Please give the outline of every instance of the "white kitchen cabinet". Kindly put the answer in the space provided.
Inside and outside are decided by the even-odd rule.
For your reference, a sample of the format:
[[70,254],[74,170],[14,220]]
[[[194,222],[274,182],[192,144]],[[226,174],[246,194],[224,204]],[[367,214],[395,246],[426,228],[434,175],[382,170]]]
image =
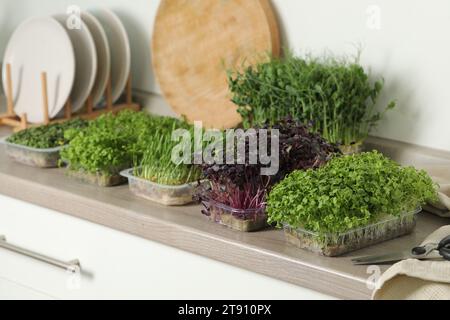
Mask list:
[[137,237],[60,213],[0,195],[0,235],[5,235],[9,243],[63,261],[79,259],[82,271],[81,275],[70,273],[47,264],[13,252],[0,248],[0,299],[32,298],[85,299],[321,299],[332,298],[325,295],[248,271]]
[[53,298],[45,294],[26,287],[22,285],[15,283],[5,279],[0,278],[0,300],[53,300]]

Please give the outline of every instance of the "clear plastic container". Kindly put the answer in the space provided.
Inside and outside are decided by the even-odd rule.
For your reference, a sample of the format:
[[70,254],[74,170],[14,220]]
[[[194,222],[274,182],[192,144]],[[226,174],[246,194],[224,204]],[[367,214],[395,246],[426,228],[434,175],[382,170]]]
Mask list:
[[288,225],[284,225],[285,236],[288,242],[300,248],[331,257],[337,256],[382,242],[396,238],[410,233],[414,230],[416,223],[416,215],[423,210],[420,208],[412,212],[406,213],[398,217],[390,216],[377,223],[365,227],[359,228],[340,234],[320,234],[312,232],[299,228],[293,228]]
[[86,172],[79,170],[73,170],[68,167],[66,173],[70,177],[82,182],[96,185],[102,187],[111,187],[120,185],[125,184],[127,180],[119,174],[114,174],[92,173]]
[[361,142],[350,145],[343,145],[339,146],[339,148],[344,155],[350,155],[362,153],[364,149],[363,143]]
[[15,161],[29,166],[41,168],[54,168],[58,167],[59,162],[60,158],[60,152],[63,148],[63,146],[59,147],[42,149],[29,147],[8,142],[7,137],[1,139],[0,143],[5,145],[5,150],[7,155]]
[[137,196],[167,206],[181,206],[194,202],[194,194],[199,182],[175,186],[158,184],[135,176],[133,173],[135,169],[133,167],[132,169],[128,169],[121,172],[121,176],[127,178],[129,182],[130,191]]
[[232,229],[244,232],[251,232],[260,230],[266,228],[268,225],[265,207],[254,209],[236,209],[210,199],[201,201],[204,207],[203,214],[208,217],[210,221],[226,226]]

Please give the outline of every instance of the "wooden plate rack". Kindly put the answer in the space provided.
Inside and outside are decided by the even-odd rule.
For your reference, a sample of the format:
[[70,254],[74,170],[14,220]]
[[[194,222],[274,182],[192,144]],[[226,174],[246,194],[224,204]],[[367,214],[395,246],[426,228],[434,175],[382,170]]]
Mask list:
[[63,122],[75,118],[79,118],[89,120],[94,119],[103,114],[111,112],[116,113],[122,110],[128,109],[138,111],[141,109],[140,105],[133,102],[132,93],[132,88],[131,73],[129,75],[125,90],[125,102],[120,104],[113,104],[112,99],[111,78],[108,79],[107,86],[105,91],[106,105],[103,109],[94,109],[93,101],[91,95],[87,98],[83,111],[73,114],[70,97],[64,106],[64,117],[55,119],[50,119],[49,114],[47,83],[47,72],[42,72],[40,76],[42,92],[42,109],[44,121],[40,123],[29,124],[27,118],[27,114],[25,113],[19,115],[15,113],[14,108],[13,90],[11,72],[11,64],[6,64],[6,87],[7,111],[0,115],[0,125],[5,125],[13,128],[14,132],[26,129],[32,126],[47,125],[53,123]]

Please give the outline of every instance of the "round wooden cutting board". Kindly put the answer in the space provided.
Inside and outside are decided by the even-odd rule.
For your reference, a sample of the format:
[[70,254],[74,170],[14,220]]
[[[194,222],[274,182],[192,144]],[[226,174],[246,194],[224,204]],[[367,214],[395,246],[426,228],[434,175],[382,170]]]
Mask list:
[[161,89],[166,99],[175,112],[186,117],[188,121],[203,121],[203,126],[223,129],[237,126],[241,121],[240,115],[236,112],[236,107],[230,100],[226,73],[227,69],[234,68],[266,59],[269,53],[277,57],[280,52],[280,37],[274,12],[268,0],[162,0],[156,17],[152,42],[153,66]]

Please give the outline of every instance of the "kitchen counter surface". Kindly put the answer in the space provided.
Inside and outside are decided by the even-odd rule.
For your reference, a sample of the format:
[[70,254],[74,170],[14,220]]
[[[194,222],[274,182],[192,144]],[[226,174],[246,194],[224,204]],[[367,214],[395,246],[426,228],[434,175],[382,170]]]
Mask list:
[[[183,207],[165,207],[134,197],[125,186],[104,189],[78,182],[66,177],[63,169],[37,169],[18,164],[7,158],[2,145],[0,151],[0,193],[12,197],[141,237],[262,274],[333,296],[340,298],[355,299],[368,299],[372,294],[366,283],[372,274],[367,272],[367,267],[352,265],[350,259],[355,256],[405,250],[419,243],[429,234],[444,224],[449,224],[447,220],[425,213],[420,214],[416,230],[413,234],[358,251],[343,257],[335,258],[322,257],[293,247],[285,243],[282,231],[270,230],[254,233],[239,233],[209,222],[200,214],[200,206],[194,205]],[[382,266],[381,272],[387,268]]]

